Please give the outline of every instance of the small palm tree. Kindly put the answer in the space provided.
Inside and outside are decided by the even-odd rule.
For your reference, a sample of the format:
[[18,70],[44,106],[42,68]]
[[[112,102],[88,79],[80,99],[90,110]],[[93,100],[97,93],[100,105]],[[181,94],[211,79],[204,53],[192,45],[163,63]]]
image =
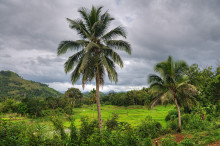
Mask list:
[[186,62],[182,61],[174,61],[171,56],[169,56],[167,61],[161,62],[156,64],[154,69],[155,71],[156,72],[160,74],[160,76],[154,74],[149,76],[148,81],[150,85],[150,90],[155,96],[154,100],[151,103],[151,107],[152,109],[154,105],[160,101],[164,102],[166,101],[171,102],[169,101],[174,101],[175,104],[178,111],[178,120],[179,126],[178,131],[181,132],[181,119],[180,106],[186,106],[190,107],[194,104],[196,104],[196,100],[194,97],[197,93],[197,92],[196,88],[192,85],[188,83],[188,80],[186,76],[185,77],[185,72],[188,68],[188,66]]
[[81,77],[82,81],[82,87],[84,88],[85,84],[95,79],[96,83],[96,100],[98,113],[99,125],[101,131],[102,126],[101,111],[100,106],[99,93],[99,89],[100,85],[104,85],[104,79],[105,73],[107,70],[108,78],[112,81],[117,82],[118,78],[117,73],[115,69],[115,64],[118,64],[122,69],[123,65],[123,62],[119,54],[114,51],[117,50],[121,50],[131,54],[131,48],[129,43],[125,41],[121,40],[115,40],[116,37],[120,36],[126,38],[126,34],[124,28],[119,26],[109,31],[108,29],[111,22],[115,19],[110,16],[109,12],[101,13],[102,7],[95,7],[93,5],[91,10],[84,8],[80,8],[78,11],[83,19],[78,19],[72,20],[68,18],[66,19],[70,24],[70,28],[76,31],[82,39],[74,41],[62,41],[59,45],[57,54],[60,55],[65,53],[69,50],[79,51],[69,57],[70,58],[64,63],[65,73],[70,72],[72,69],[71,80],[73,84],[77,82]]

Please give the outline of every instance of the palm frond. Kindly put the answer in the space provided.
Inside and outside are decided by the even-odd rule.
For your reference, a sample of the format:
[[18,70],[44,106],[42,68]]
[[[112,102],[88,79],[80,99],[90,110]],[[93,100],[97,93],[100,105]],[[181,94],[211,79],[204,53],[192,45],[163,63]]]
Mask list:
[[82,40],[79,40],[75,41],[64,41],[60,42],[60,43],[58,47],[57,52],[58,55],[64,54],[68,51],[66,50],[79,50],[81,48],[85,47],[88,43],[88,41]]
[[99,37],[104,33],[106,26],[102,21],[98,21],[94,23],[92,27],[92,28],[93,35],[91,36],[95,37]]
[[110,81],[115,81],[115,84],[118,80],[118,78],[117,73],[115,69],[115,66],[112,60],[111,61],[108,57],[104,56],[104,53],[102,56],[103,63],[108,73],[108,78],[109,76]]
[[85,22],[86,27],[87,25],[87,28],[91,28],[91,24],[89,18],[89,16],[88,9],[84,7],[82,7],[78,9],[78,11],[84,20]]
[[179,77],[183,75],[184,75],[185,72],[188,68],[188,66],[186,62],[184,61],[176,61],[175,64],[175,72],[177,77]]
[[129,54],[131,54],[131,47],[129,43],[125,41],[121,40],[107,40],[105,41],[108,47],[111,48],[112,48],[124,51],[128,53]]
[[101,20],[106,26],[107,29],[112,20],[114,20],[114,18],[110,16],[110,14],[108,12],[107,10],[103,15],[102,14],[100,18]]
[[67,17],[67,21],[71,24],[70,25],[69,24],[70,28],[75,29],[80,36],[84,39],[88,39],[92,37],[91,36],[89,32],[87,30],[85,25],[81,19],[72,20],[68,18]]
[[102,46],[104,55],[108,57],[111,57],[113,61],[117,64],[122,68],[123,66],[123,62],[119,54],[115,52],[115,51],[106,46]]
[[125,38],[126,38],[126,33],[124,28],[119,26],[120,27],[117,27],[114,29],[105,34],[105,35],[101,38],[105,40],[114,39],[116,37],[121,36]]
[[150,74],[148,77],[148,84],[158,83],[162,84],[163,81],[162,78],[157,75],[153,74]]
[[[101,10],[103,7],[95,7],[93,5],[89,15],[89,19],[91,26],[91,28],[94,24],[96,22],[100,20],[100,16]],[[92,31],[91,30],[93,29],[90,28],[91,33]]]
[[82,61],[83,60],[80,60],[76,67],[75,66],[73,73],[72,71],[71,78],[72,84],[73,84],[79,80],[80,78],[80,74],[79,69],[81,65]]
[[80,51],[73,55],[69,57],[67,61],[65,62],[64,67],[66,73],[73,69],[74,65],[74,63],[80,62],[79,61],[79,60],[82,56],[84,52],[84,50],[83,50],[81,51]]

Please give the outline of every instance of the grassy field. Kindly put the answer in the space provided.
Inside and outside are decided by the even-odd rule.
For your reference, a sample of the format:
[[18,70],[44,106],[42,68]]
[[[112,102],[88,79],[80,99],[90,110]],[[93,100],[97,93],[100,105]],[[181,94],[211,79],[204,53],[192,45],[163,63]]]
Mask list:
[[[120,106],[122,107],[110,105],[103,105],[105,106],[101,106],[101,109],[103,122],[107,121],[106,120],[111,118],[113,113],[117,113],[119,117],[118,121],[121,122],[127,122],[133,126],[136,126],[141,123],[141,121],[145,119],[146,116],[150,116],[155,120],[161,123],[163,127],[166,127],[165,116],[167,115],[168,111],[174,109],[174,106],[156,106],[152,111],[143,106],[132,106],[126,107]],[[25,118],[27,117],[21,117],[15,114],[8,114],[6,115],[1,115],[2,118],[13,122],[19,121],[23,121],[32,123],[35,122],[39,123],[43,125],[52,125],[52,123],[45,118],[44,117],[35,119]],[[82,116],[86,116],[90,118],[88,119],[93,119],[93,106],[84,106],[80,108],[74,108],[73,110],[74,114],[73,116],[75,119],[75,125],[78,127],[80,124],[80,119]],[[59,118],[63,118],[64,126],[69,128],[70,124],[65,118],[65,116]],[[97,112],[96,105],[94,105],[94,118],[97,118]]]
[[[145,119],[146,116],[150,116],[155,120],[161,123],[163,125],[161,126],[166,126],[165,117],[167,115],[168,111],[174,109],[174,106],[156,106],[152,111],[147,109],[146,107],[140,106],[136,106],[122,107],[110,105],[105,105],[101,107],[101,112],[103,121],[105,122],[106,120],[111,118],[113,113],[114,113],[118,114],[119,118],[118,122],[127,122],[133,126],[137,126],[141,121]],[[91,106],[85,106],[82,108],[74,108],[74,116],[76,120],[75,122],[76,126],[80,125],[80,118],[83,116],[87,116],[92,119],[93,117],[93,107]],[[96,105],[94,105],[94,117],[97,118],[97,112]],[[63,124],[68,127],[69,125],[68,121]]]

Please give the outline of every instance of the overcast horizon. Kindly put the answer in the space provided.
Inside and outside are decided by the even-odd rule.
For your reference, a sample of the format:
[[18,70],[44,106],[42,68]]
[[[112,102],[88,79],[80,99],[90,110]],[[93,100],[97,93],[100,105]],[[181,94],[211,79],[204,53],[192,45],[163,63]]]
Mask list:
[[89,91],[96,86],[94,81],[86,85],[83,91],[80,79],[73,87],[70,80],[70,74],[65,74],[63,65],[67,58],[74,53],[70,51],[63,55],[57,56],[57,48],[59,43],[64,40],[76,40],[80,38],[75,31],[70,29],[66,18],[74,19],[81,18],[77,10],[81,7],[85,7],[91,9],[92,5],[97,6],[103,6],[102,12],[108,11],[115,19],[111,24],[110,28],[121,26],[125,27],[127,32],[127,41],[132,45],[132,56],[122,52],[120,54],[124,62],[124,66],[121,70],[118,66],[117,69],[119,82],[117,84],[111,83],[106,77],[104,87],[99,91],[106,92],[113,90],[117,92],[148,87],[147,80],[147,76],[155,71],[153,69],[156,63],[166,60],[170,54],[176,60],[184,60],[190,65],[195,63],[202,67],[212,66],[216,67],[220,60],[220,0],[185,0],[181,1],[175,0],[141,0],[137,1],[129,0],[96,0],[90,1],[82,0],[78,1],[64,0],[40,0],[36,1],[32,0],[0,0],[0,70],[10,70],[16,72],[25,79],[48,84],[51,87],[62,92],[71,87],[79,88],[83,92]]

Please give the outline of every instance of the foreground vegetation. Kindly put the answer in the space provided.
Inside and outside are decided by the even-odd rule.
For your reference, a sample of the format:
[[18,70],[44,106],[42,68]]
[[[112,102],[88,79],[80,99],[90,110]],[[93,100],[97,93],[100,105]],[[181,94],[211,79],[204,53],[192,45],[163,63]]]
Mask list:
[[[151,145],[157,141],[162,145],[172,144],[176,145],[175,135],[178,124],[178,114],[173,105],[167,106],[157,106],[153,111],[149,110],[142,106],[135,106],[123,107],[104,105],[102,108],[104,127],[100,134],[96,115],[94,120],[93,117],[93,110],[92,106],[84,106],[81,108],[74,108],[73,116],[57,112],[43,117],[34,119],[12,114],[2,114],[0,119],[0,143],[3,145],[119,145]],[[216,109],[214,109],[214,115],[208,116],[203,120],[198,108],[198,111],[194,111],[190,114],[182,114],[182,133],[183,139],[178,143],[181,145],[203,145],[218,140],[220,137],[220,119],[216,113]]]

